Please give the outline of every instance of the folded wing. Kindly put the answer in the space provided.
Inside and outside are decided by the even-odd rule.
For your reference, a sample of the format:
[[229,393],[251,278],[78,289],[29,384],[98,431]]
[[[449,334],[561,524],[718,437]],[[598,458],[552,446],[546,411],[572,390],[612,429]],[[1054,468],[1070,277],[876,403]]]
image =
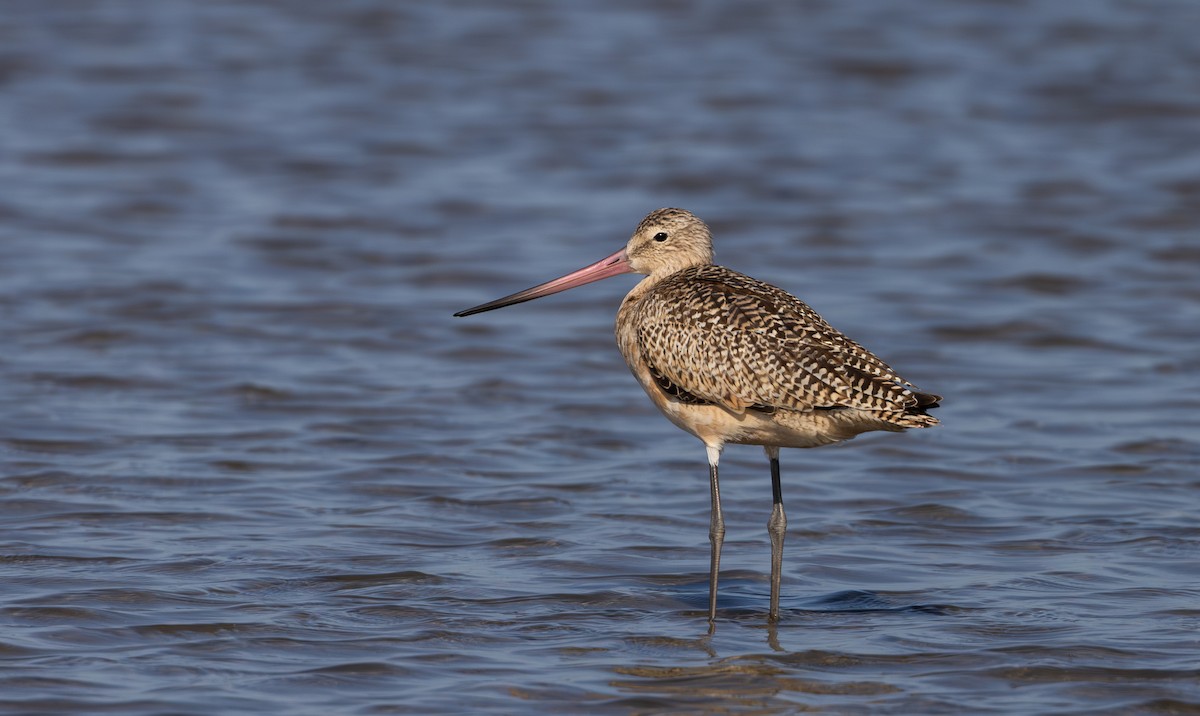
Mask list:
[[689,268],[659,282],[644,299],[639,310],[638,345],[660,385],[685,402],[710,402],[740,413],[747,409],[808,411],[822,409],[852,408],[880,413],[881,417],[904,425],[918,414],[931,424],[937,421],[923,411],[935,406],[939,397],[922,393],[874,355],[833,328],[803,302],[780,289],[719,266],[708,265]]

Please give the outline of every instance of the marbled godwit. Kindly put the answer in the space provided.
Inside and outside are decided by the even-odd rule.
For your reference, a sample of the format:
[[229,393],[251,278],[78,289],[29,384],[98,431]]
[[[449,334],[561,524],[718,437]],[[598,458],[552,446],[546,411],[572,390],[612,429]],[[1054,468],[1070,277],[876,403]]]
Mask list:
[[810,448],[839,442],[868,431],[931,427],[939,422],[925,410],[938,406],[939,396],[921,392],[869,351],[834,329],[806,304],[781,289],[714,264],[710,229],[686,210],[668,208],[652,212],[640,223],[625,248],[598,262],[552,281],[454,314],[461,317],[527,301],[625,272],[647,275],[624,297],[615,323],[618,347],[641,386],[670,421],[703,441],[707,449],[711,490],[710,536],[709,621],[715,620],[718,575],[724,528],[718,481],[718,459],[726,443],[763,445],[770,463],[774,507],[768,522],[772,553],[769,619],[777,620],[786,517],[782,501],[779,460],[780,447]]

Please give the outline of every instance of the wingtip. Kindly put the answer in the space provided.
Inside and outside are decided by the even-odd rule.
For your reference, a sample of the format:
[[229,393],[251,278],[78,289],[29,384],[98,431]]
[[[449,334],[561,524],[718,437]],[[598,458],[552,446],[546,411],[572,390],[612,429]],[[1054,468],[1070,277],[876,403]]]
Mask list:
[[914,392],[917,402],[916,406],[920,408],[933,408],[940,407],[941,396],[936,394],[919,392]]

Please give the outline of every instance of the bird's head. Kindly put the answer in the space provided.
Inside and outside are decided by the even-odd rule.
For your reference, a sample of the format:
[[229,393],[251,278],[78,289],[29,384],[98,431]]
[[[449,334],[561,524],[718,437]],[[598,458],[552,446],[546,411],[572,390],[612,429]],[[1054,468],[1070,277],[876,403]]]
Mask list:
[[627,244],[625,253],[633,272],[656,276],[664,276],[692,266],[710,264],[714,261],[711,233],[707,225],[692,213],[679,208],[663,208],[652,212],[640,223]]

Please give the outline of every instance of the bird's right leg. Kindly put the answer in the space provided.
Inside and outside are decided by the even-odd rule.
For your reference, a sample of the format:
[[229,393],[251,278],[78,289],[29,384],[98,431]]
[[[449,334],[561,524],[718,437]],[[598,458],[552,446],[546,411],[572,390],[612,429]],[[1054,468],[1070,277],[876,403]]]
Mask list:
[[718,467],[722,446],[706,446],[709,465],[711,502],[709,539],[711,544],[711,552],[709,590],[709,623],[715,622],[717,597],[718,578],[721,549],[725,533],[723,517],[720,502],[718,475]]
[[776,621],[779,617],[779,604],[782,564],[783,548],[787,522],[782,500],[779,454],[779,448],[775,446],[764,446],[770,463],[773,498],[772,512],[768,522],[768,529],[770,537],[771,549],[770,604],[768,617],[769,621]]

